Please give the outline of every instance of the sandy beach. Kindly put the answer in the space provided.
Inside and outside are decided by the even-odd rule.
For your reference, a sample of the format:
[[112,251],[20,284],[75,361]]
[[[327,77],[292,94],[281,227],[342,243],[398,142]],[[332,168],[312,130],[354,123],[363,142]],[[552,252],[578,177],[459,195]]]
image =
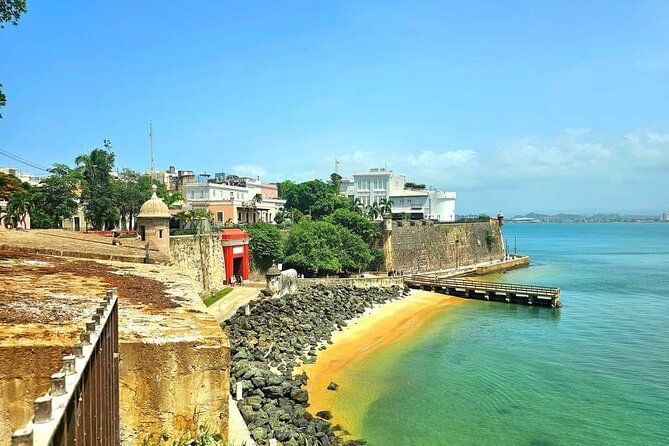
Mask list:
[[[413,291],[410,295],[400,300],[390,302],[371,309],[359,317],[350,321],[344,330],[333,335],[333,344],[319,353],[315,363],[303,365],[297,372],[305,371],[310,378],[306,387],[310,396],[309,412],[315,415],[319,411],[332,410],[333,424],[340,424],[346,429],[351,429],[358,423],[367,406],[373,402],[374,392],[359,393],[354,396],[350,395],[350,383],[346,376],[361,360],[377,350],[396,342],[416,335],[427,322],[444,308],[456,304],[461,304],[463,300],[442,294],[423,291]],[[340,389],[336,391],[327,390],[327,386],[333,381],[340,385]],[[343,404],[345,411],[340,410]]]

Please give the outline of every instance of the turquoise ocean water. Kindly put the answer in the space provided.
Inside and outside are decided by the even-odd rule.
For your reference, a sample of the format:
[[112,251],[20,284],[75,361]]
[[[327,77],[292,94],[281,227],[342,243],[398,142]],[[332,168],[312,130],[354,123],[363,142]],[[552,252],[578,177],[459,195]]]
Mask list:
[[471,301],[450,307],[435,317],[426,329],[399,352],[397,347],[381,350],[364,359],[355,383],[363,390],[370,382],[382,387],[355,431],[372,445],[536,445],[669,445],[669,224],[506,224],[503,232],[512,247],[516,238],[519,252],[531,254],[533,266],[488,278],[508,282],[561,286],[563,309]]

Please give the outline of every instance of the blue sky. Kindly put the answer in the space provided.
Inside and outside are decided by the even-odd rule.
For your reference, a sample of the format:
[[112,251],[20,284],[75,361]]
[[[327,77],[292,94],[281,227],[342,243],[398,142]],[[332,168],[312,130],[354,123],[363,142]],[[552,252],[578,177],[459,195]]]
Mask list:
[[[412,180],[458,193],[458,212],[600,211],[659,212],[669,208],[669,1],[602,1],[316,2],[126,1],[87,2],[31,0],[19,26],[0,29],[0,80],[9,99],[0,122],[0,147],[45,166],[57,162],[72,164],[75,157],[111,138],[119,166],[142,170],[149,168],[148,122],[154,120],[155,166],[262,176],[263,180],[327,178],[337,157],[343,175],[385,165]],[[0,166],[17,164],[0,156]]]

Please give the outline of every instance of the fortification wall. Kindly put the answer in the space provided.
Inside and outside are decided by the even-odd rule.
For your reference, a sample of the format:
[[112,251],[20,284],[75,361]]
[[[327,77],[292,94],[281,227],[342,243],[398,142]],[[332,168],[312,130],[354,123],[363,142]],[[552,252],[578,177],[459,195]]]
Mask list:
[[223,288],[225,283],[225,269],[220,234],[204,234],[198,235],[170,236],[170,252],[172,264],[187,274],[194,280],[200,283],[205,293],[213,293]]
[[386,266],[387,270],[396,270],[406,272],[421,272],[442,270],[458,266],[469,265],[489,260],[499,259],[503,257],[503,244],[500,226],[496,219],[491,221],[464,223],[440,224],[427,221],[392,221],[392,231],[385,231],[385,251],[391,255],[386,255],[387,259]]
[[0,425],[0,446],[9,446],[11,433],[29,420],[33,412],[33,399],[49,390],[50,375],[60,369],[63,354],[68,354],[108,286],[119,287],[119,361],[121,445],[140,446],[151,436],[156,439],[163,433],[175,439],[186,429],[198,424],[207,425],[212,433],[227,434],[230,354],[229,340],[217,322],[208,314],[200,297],[201,287],[177,268],[161,265],[84,262],[69,259],[40,257],[35,265],[27,263],[25,256],[15,258],[3,252],[10,260],[3,264],[0,285],[7,293],[0,301]]

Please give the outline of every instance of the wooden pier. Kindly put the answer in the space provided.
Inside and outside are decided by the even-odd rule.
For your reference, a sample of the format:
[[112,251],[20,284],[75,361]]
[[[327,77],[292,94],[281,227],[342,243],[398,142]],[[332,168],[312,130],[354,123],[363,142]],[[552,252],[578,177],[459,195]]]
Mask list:
[[561,307],[560,296],[560,288],[504,283],[476,281],[463,278],[441,278],[437,275],[416,274],[403,276],[406,285],[412,288],[424,289],[460,297],[502,302],[555,307]]

